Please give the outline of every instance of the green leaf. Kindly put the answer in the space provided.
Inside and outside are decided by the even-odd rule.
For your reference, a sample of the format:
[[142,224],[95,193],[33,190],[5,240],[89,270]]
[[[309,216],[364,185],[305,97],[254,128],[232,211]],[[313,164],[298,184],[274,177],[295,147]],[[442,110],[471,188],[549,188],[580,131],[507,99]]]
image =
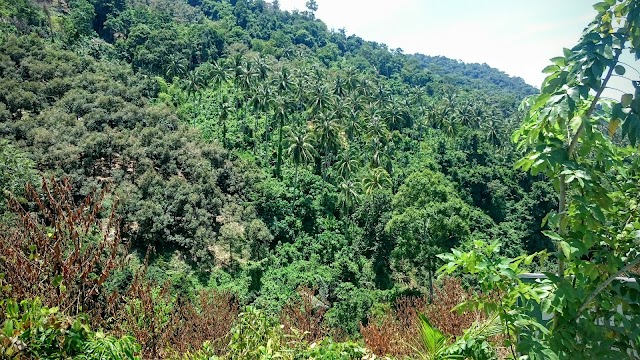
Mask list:
[[570,260],[571,258],[571,248],[569,244],[565,241],[560,241],[559,246],[562,252],[566,259]]
[[6,311],[8,316],[13,317],[17,317],[18,315],[19,307],[18,303],[15,300],[11,299],[7,299],[5,305]]
[[3,329],[3,334],[7,337],[11,337],[13,336],[14,328],[14,323],[13,319],[8,319],[5,323]]
[[569,123],[570,128],[575,129],[577,130],[583,122],[587,120],[585,116],[583,115],[579,116],[576,116],[571,119]]
[[532,254],[528,256],[524,259],[524,264],[526,265],[530,265],[533,261],[536,255],[537,254]]
[[546,67],[542,70],[542,73],[547,74],[551,74],[556,72],[560,70],[560,67],[556,65],[550,65]]
[[527,158],[522,158],[514,164],[514,168],[519,169],[517,168],[522,168],[523,171],[528,171],[532,164],[532,160],[531,160]]
[[555,232],[549,230],[545,230],[544,232],[543,230],[543,234],[549,238],[554,241],[563,241],[563,239],[560,235]]
[[559,358],[557,354],[550,349],[548,348],[544,348],[546,349],[542,349],[541,351],[545,358],[549,360],[559,360]]
[[593,8],[600,13],[602,13],[609,9],[610,7],[610,5],[608,3],[604,2],[600,2],[593,5]]
[[566,65],[566,60],[564,56],[558,56],[560,57],[555,57],[550,59],[550,61],[554,63],[556,65],[561,67]]

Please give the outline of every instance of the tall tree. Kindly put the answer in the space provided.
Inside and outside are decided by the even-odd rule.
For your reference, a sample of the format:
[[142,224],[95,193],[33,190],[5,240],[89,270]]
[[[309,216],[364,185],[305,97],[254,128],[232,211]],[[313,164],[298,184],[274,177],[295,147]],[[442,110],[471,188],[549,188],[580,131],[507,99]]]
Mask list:
[[167,80],[171,80],[175,77],[179,77],[184,76],[187,72],[188,67],[188,63],[186,59],[177,55],[174,55],[169,59],[165,73]]
[[371,169],[367,175],[363,178],[362,183],[363,190],[365,194],[370,195],[374,193],[375,191],[384,189],[392,185],[391,179],[389,175],[385,169],[379,167]]
[[355,172],[358,166],[358,160],[355,156],[354,151],[348,148],[341,152],[335,164],[336,169],[339,176],[346,180],[350,179],[351,175]]
[[322,113],[316,117],[313,125],[314,127],[314,132],[319,146],[322,150],[323,156],[322,169],[323,177],[326,181],[326,170],[330,167],[332,158],[336,153],[342,142],[341,135],[341,128],[338,121],[334,117],[334,112]]
[[294,164],[295,170],[295,184],[298,185],[298,168],[301,164],[305,164],[312,160],[315,154],[315,150],[312,139],[312,134],[298,129],[291,129],[287,139],[288,147],[287,151]]
[[277,123],[278,129],[277,152],[276,172],[275,170],[276,177],[281,179],[282,154],[283,148],[283,129],[285,125],[289,118],[289,103],[285,97],[281,96],[275,99],[274,116]]

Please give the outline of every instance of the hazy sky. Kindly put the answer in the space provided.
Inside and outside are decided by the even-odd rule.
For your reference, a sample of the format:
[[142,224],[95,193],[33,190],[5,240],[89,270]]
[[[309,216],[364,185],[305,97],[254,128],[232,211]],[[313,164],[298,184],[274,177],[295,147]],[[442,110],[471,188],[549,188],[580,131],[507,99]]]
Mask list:
[[[541,71],[548,64],[551,57],[562,55],[562,47],[572,47],[578,40],[583,28],[595,17],[596,12],[592,7],[594,0],[399,0],[316,0],[319,7],[316,16],[326,22],[330,28],[338,29],[343,28],[350,34],[355,34],[367,40],[385,43],[391,48],[402,48],[406,54],[418,52],[429,55],[440,55],[468,62],[486,63],[511,75],[522,77],[527,83],[539,87],[544,77]],[[305,0],[280,0],[281,8],[305,10]]]

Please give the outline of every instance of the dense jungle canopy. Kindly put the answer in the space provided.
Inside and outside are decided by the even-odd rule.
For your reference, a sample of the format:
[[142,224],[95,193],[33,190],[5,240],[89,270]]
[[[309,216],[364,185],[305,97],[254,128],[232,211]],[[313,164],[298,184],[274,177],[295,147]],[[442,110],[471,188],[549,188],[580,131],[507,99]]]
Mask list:
[[[88,292],[102,305],[110,292],[124,292],[138,282],[141,267],[150,293],[161,294],[175,307],[207,290],[226,295],[241,307],[249,305],[271,317],[281,313],[303,288],[311,294],[315,308],[322,308],[322,324],[344,338],[357,339],[374,314],[384,314],[400,299],[424,296],[430,300],[440,286],[435,272],[447,262],[438,254],[471,250],[480,242],[500,242],[495,256],[515,257],[556,251],[561,233],[547,215],[564,206],[553,173],[532,170],[520,161],[536,144],[521,141],[553,132],[548,129],[532,134],[520,129],[534,104],[518,108],[524,98],[549,91],[549,83],[540,90],[485,64],[468,64],[442,57],[411,54],[329,28],[315,16],[316,1],[309,1],[307,11],[282,11],[277,1],[249,0],[0,0],[0,209],[3,229],[7,234],[26,223],[27,213],[45,214],[41,223],[53,239],[76,233],[76,228],[56,227],[64,212],[55,197],[67,191],[69,204],[100,199],[93,230],[80,232],[87,245],[117,236],[121,243],[110,252],[98,246],[95,257],[122,256],[127,262],[99,266],[82,280],[100,278],[101,293]],[[558,260],[542,256],[528,262],[527,272],[556,270]],[[476,278],[468,274],[460,278],[466,288],[480,289]],[[622,147],[636,142],[623,131],[614,141]],[[578,173],[562,172],[563,179],[592,180]],[[621,100],[629,110],[637,96]],[[42,295],[35,290],[24,292],[26,298]],[[113,270],[107,279],[99,276],[106,269]],[[518,129],[520,146],[511,139]],[[105,223],[112,209],[114,222]],[[77,312],[94,311],[86,305]],[[42,298],[45,306],[58,306]]]

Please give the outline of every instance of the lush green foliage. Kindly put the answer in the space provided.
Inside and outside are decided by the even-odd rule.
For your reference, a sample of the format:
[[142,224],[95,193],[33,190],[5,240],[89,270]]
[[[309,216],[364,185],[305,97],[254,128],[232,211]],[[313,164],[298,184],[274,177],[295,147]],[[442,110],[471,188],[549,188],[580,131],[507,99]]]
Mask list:
[[499,323],[497,315],[481,323],[477,323],[458,338],[453,341],[432,325],[424,314],[419,314],[420,324],[420,337],[422,349],[418,349],[419,357],[424,360],[472,359],[479,360],[498,359],[494,349],[488,342],[488,338],[500,334],[503,330]]
[[5,212],[7,201],[12,197],[20,199],[24,199],[24,188],[27,183],[32,183],[36,181],[35,172],[33,161],[6,141],[0,141],[0,183],[2,187],[0,190],[0,202],[1,200],[0,210]]
[[[21,0],[0,0],[0,200],[17,197],[27,212],[39,208],[23,200],[22,188],[38,173],[71,179],[75,201],[104,186],[114,194],[104,199],[106,209],[118,201],[119,231],[131,247],[130,261],[101,282],[106,292],[92,300],[105,301],[107,289],[127,299],[120,307],[123,325],[135,334],[144,352],[161,353],[167,341],[180,341],[171,324],[190,318],[215,334],[227,331],[210,319],[194,315],[207,303],[192,306],[188,315],[176,313],[183,303],[193,304],[201,290],[228,292],[242,305],[256,306],[240,317],[234,331],[250,326],[256,333],[249,339],[234,337],[228,347],[231,357],[262,358],[292,356],[291,352],[327,358],[349,358],[360,354],[357,345],[327,342],[312,346],[298,340],[290,347],[288,333],[279,331],[274,319],[304,286],[313,290],[313,300],[324,308],[319,322],[343,335],[355,336],[372,313],[407,295],[433,294],[434,271],[444,263],[436,255],[456,247],[493,259],[505,254],[527,263],[527,270],[556,266],[526,257],[538,251],[559,249],[561,273],[549,295],[574,293],[571,274],[579,285],[607,279],[634,262],[635,210],[637,167],[635,152],[621,145],[636,142],[638,94],[625,94],[619,102],[603,102],[599,90],[607,86],[605,71],[625,74],[616,55],[626,42],[637,49],[637,25],[631,21],[612,31],[613,21],[635,11],[636,1],[598,4],[599,18],[588,30],[580,45],[554,61],[540,95],[532,97],[520,112],[515,105],[537,90],[488,66],[413,55],[328,28],[314,16],[318,4],[309,0],[306,12],[288,12],[262,0],[104,1],[76,0],[43,5]],[[477,275],[466,279],[473,287],[500,286],[502,305],[514,307],[525,288],[520,288],[514,262],[498,261],[487,269],[464,265],[469,259],[456,249],[457,266]],[[224,356],[219,336],[201,350],[189,343],[178,351]],[[93,354],[116,348],[112,337],[95,335]],[[78,236],[77,248],[98,238],[102,214],[96,214],[92,236]],[[586,286],[574,299],[600,300],[606,293]],[[488,253],[474,249],[474,241],[498,240],[502,244]],[[517,133],[521,148],[507,141],[525,113],[528,119]],[[2,227],[17,235],[21,231],[9,214]],[[144,287],[137,272],[146,258]],[[532,173],[513,168],[524,151],[534,151],[516,165]],[[550,177],[561,196],[556,200]],[[549,303],[556,309],[563,296]],[[606,131],[621,132],[610,140]],[[465,342],[481,338],[469,333]],[[502,286],[486,279],[504,279]]]
[[[539,359],[637,357],[639,336],[638,329],[638,297],[640,293],[636,283],[620,284],[615,278],[622,275],[635,276],[632,269],[640,263],[637,213],[638,185],[637,178],[638,162],[637,135],[640,107],[640,82],[624,77],[633,93],[624,93],[620,100],[604,97],[612,77],[624,75],[629,65],[621,62],[620,56],[625,52],[640,60],[640,2],[631,0],[611,0],[595,4],[598,15],[586,28],[579,43],[556,58],[544,71],[549,74],[543,84],[541,94],[530,98],[523,103],[528,112],[525,123],[514,135],[514,140],[530,151],[516,166],[535,174],[543,173],[553,180],[558,196],[558,210],[550,213],[545,219],[552,229],[544,233],[556,244],[557,271],[546,273],[547,279],[531,284],[525,283],[518,277],[537,254],[509,259],[497,255],[498,244],[487,246],[479,241],[470,252],[456,251],[442,258],[450,262],[442,269],[449,273],[458,270],[475,275],[485,293],[495,292],[502,295],[498,301],[484,299],[468,304],[502,311],[501,316],[510,331],[510,343],[517,352]],[[542,311],[554,317],[549,323],[530,315],[532,303],[540,304]]]
[[[70,178],[79,197],[107,183],[121,200],[122,234],[142,255],[150,245],[156,249],[148,273],[160,282],[174,277],[188,295],[201,286],[232,290],[244,302],[277,312],[300,285],[318,288],[329,309],[326,321],[354,334],[374,303],[392,300],[406,291],[424,291],[440,261],[434,255],[476,238],[504,237],[505,251],[512,255],[549,247],[540,230],[541,219],[556,204],[543,180],[513,171],[514,149],[506,140],[519,121],[515,103],[535,90],[492,69],[442,62],[438,70],[425,68],[422,58],[328,29],[309,12],[284,12],[262,1],[149,2],[84,2],[69,2],[68,8],[48,7],[46,13],[26,2],[22,10],[5,18],[17,28],[3,30],[0,97],[1,131],[8,148],[25,154],[40,172]],[[407,200],[428,183],[442,197],[430,200],[430,194]],[[17,172],[16,187],[30,179],[27,173]],[[19,21],[43,16],[26,28]],[[477,78],[497,78],[483,87]],[[429,238],[430,247],[415,246]],[[20,168],[30,169],[27,159]]]
[[0,355],[7,358],[24,359],[34,358],[43,359],[65,359],[69,358],[86,359],[99,359],[130,360],[139,359],[138,354],[140,347],[131,336],[126,336],[119,338],[108,336],[101,332],[93,332],[90,328],[88,321],[84,317],[72,318],[60,313],[59,308],[50,308],[44,307],[38,298],[31,300],[23,300],[19,303],[12,299],[5,300],[4,308],[6,312],[2,317],[4,320],[2,334],[0,334]]
[[272,321],[261,311],[248,307],[245,312],[241,313],[235,326],[232,330],[232,336],[229,348],[228,359],[258,359],[262,360],[273,359],[306,359],[351,360],[362,359],[366,354],[366,350],[354,343],[336,343],[327,338],[321,342],[309,344],[301,340],[304,334],[296,333],[288,335],[284,333],[282,328]]

